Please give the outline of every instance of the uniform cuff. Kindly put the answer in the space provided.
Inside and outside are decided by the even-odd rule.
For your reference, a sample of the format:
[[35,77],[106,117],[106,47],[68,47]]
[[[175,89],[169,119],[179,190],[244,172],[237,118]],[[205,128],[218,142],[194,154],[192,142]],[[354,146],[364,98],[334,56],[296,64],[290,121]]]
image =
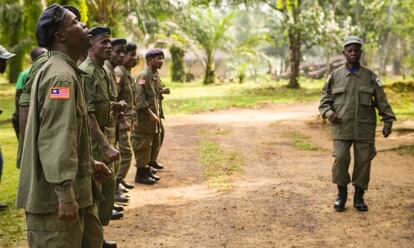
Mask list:
[[58,201],[66,203],[75,201],[75,196],[73,190],[72,184],[70,183],[66,183],[63,185],[56,185],[55,187],[55,191],[58,197]]

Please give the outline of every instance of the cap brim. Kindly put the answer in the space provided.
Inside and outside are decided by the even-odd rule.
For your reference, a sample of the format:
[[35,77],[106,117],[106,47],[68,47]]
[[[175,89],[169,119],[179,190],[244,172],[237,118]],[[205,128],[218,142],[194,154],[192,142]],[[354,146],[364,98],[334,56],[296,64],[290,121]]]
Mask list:
[[2,54],[0,57],[2,59],[8,59],[12,58],[17,54],[9,53],[4,53],[6,54]]
[[351,44],[357,44],[362,46],[363,44],[359,42],[353,41],[351,42],[345,43],[344,46],[345,47]]

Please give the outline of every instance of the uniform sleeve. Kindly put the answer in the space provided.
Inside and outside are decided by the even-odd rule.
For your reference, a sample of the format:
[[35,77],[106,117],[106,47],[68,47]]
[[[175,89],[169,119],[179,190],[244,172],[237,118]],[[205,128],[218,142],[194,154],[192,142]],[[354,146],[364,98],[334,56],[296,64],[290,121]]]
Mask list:
[[86,75],[84,79],[85,95],[85,99],[87,106],[87,111],[90,112],[95,112],[95,105],[97,101],[96,96],[96,90],[97,84],[96,86],[96,81],[93,75]]
[[332,82],[333,78],[332,73],[328,78],[322,90],[320,103],[319,107],[319,111],[322,117],[325,118],[329,118],[330,115],[334,112],[332,109],[332,107],[334,100],[331,90]]
[[386,97],[384,90],[380,81],[378,77],[374,74],[373,82],[374,86],[374,103],[379,112],[379,114],[382,118],[382,121],[384,121],[384,125],[391,125],[394,120],[395,122],[396,118],[396,117]]
[[141,75],[139,76],[138,77],[136,83],[136,90],[135,101],[137,109],[139,109],[148,108],[149,106],[145,96],[145,86],[150,83],[146,78]]
[[[73,83],[63,82],[54,82],[49,85],[49,89],[45,90],[46,93],[43,97],[43,107],[40,116],[40,123],[38,143],[39,158],[41,162],[46,181],[56,185],[55,189],[60,202],[69,202],[74,200],[74,195],[72,187],[72,182],[75,178],[78,170],[77,141],[77,119],[76,110],[75,89]],[[59,89],[60,92],[56,95],[51,92],[55,89]]]

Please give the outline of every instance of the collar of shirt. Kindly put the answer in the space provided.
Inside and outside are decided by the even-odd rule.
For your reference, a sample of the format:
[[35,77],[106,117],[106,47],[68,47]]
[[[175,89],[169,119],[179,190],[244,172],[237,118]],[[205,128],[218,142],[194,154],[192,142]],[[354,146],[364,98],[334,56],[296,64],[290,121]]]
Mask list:
[[358,75],[359,75],[359,74],[361,67],[359,63],[357,66],[354,66],[346,64],[345,67],[347,71],[347,75],[353,74]]
[[74,68],[76,72],[82,75],[86,75],[87,73],[80,69],[79,68],[77,64],[70,58],[70,56],[58,50],[52,50],[51,52],[51,56],[56,56],[66,61],[70,66]]

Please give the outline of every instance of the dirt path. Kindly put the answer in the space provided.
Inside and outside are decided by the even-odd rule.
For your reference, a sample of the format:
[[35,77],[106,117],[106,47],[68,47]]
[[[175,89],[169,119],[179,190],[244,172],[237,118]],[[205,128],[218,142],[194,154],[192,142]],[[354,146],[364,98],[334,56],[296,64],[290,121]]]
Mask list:
[[[159,160],[166,165],[166,169],[159,173],[161,180],[156,186],[138,186],[129,193],[132,201],[126,208],[124,219],[112,222],[106,230],[107,239],[117,240],[120,247],[304,247],[414,247],[414,157],[402,156],[388,149],[414,141],[413,133],[395,134],[385,141],[377,132],[377,150],[386,150],[379,153],[373,163],[371,185],[366,197],[370,212],[360,213],[351,208],[353,188],[349,198],[347,211],[340,213],[333,212],[332,205],[336,190],[330,179],[330,169],[333,159],[330,154],[331,145],[328,129],[314,121],[316,116],[316,104],[303,105],[292,104],[266,106],[260,109],[246,110],[235,109],[185,116],[169,117],[166,122],[166,140]],[[206,137],[220,144],[222,148],[240,154],[243,159],[242,172],[231,177],[232,189],[218,191],[207,187],[198,156],[199,143]],[[323,148],[316,151],[299,150],[293,146],[292,138],[285,134],[292,132],[306,133],[310,136],[309,142]],[[414,123],[406,122],[397,125],[413,128]],[[131,169],[127,179],[133,180],[134,169]],[[222,135],[216,135],[214,130],[225,130]],[[200,135],[200,130],[207,130],[209,135]]]

